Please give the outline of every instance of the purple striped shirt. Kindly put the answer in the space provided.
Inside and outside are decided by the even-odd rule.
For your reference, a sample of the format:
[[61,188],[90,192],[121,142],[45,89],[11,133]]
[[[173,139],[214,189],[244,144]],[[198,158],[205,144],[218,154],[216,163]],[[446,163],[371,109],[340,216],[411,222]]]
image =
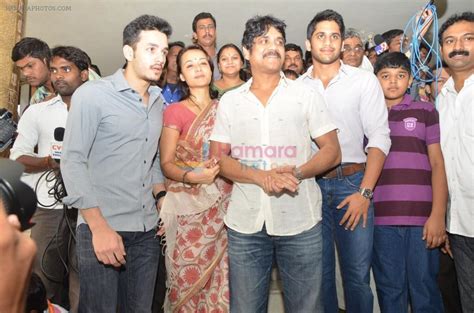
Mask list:
[[389,112],[388,117],[391,134],[392,145],[374,193],[375,219],[375,225],[423,226],[431,212],[432,200],[431,167],[428,155],[428,145],[439,143],[440,139],[439,116],[432,103],[414,101],[409,95],[405,95],[401,103],[392,107]]

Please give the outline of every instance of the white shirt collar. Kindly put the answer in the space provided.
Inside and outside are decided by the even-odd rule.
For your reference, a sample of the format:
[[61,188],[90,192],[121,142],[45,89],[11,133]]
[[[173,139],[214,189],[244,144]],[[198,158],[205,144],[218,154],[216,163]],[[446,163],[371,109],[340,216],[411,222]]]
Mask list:
[[[250,78],[247,82],[243,84],[239,92],[246,93],[250,92],[250,88],[252,84],[253,80],[253,78]],[[282,71],[280,71],[280,79],[279,83],[277,87],[283,86],[287,86],[289,82],[288,81],[288,77],[287,79]]]
[[[454,81],[453,77],[451,76],[446,82],[443,87],[441,91],[441,92],[445,97],[448,92],[457,94],[457,91],[455,90]],[[474,74],[471,74],[465,81],[464,86],[463,88],[470,85],[474,83]]]

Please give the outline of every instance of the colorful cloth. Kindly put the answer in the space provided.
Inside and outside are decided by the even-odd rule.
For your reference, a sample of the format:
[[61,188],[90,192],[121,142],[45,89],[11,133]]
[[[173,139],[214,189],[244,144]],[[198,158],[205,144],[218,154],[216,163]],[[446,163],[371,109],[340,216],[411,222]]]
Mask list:
[[240,84],[226,89],[220,89],[217,85],[213,84],[212,83],[211,89],[217,91],[218,94],[217,97],[219,99],[228,91],[235,89],[239,87],[244,84],[244,82]]
[[[166,241],[166,266],[168,274],[168,292],[165,307],[169,312],[229,312],[228,262],[227,247],[227,234],[223,220],[229,201],[232,186],[222,179],[218,177],[212,185],[186,185],[181,182],[168,180],[166,184],[168,192],[164,200],[161,212]],[[189,113],[183,103],[176,104],[167,108],[164,115],[164,127],[176,128],[181,134],[177,147],[175,164],[181,168],[198,170],[209,155],[209,139],[214,123],[218,102],[214,101],[197,116],[190,116],[194,120],[186,133],[183,132],[187,123],[181,118],[186,115],[178,112]]]

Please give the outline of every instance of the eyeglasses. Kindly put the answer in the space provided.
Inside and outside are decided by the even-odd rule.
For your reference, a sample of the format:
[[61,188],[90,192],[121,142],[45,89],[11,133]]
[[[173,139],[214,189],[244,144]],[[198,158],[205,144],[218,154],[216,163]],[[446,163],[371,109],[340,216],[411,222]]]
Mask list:
[[364,50],[364,48],[360,46],[356,46],[355,48],[351,48],[350,46],[343,46],[343,52],[345,52],[349,53],[354,52],[355,54],[359,54],[363,52]]

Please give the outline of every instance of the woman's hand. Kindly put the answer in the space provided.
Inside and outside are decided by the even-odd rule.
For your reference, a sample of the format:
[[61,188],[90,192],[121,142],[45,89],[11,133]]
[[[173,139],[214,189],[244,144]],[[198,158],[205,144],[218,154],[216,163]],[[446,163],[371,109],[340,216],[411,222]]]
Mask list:
[[203,163],[201,167],[196,168],[192,171],[187,174],[186,177],[187,182],[197,184],[210,184],[214,182],[215,178],[219,172],[220,168],[215,159],[210,159]]

